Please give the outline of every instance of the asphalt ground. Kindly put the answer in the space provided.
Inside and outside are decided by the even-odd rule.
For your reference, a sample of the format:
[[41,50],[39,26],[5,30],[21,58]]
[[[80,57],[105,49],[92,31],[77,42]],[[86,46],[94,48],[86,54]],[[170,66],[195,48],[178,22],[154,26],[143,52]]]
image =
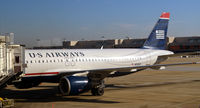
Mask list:
[[[15,107],[18,108],[123,108],[184,108],[200,108],[200,64],[196,65],[189,65],[168,67],[164,70],[155,70],[149,69],[133,74],[121,77],[113,78],[106,78],[105,81],[106,84],[105,93],[103,96],[92,96],[90,92],[82,94],[79,96],[60,96],[58,93],[57,84],[53,83],[43,83],[36,87],[28,89],[17,89],[11,85],[0,91],[0,96],[16,100],[15,101]],[[179,62],[200,61],[200,58],[171,58],[163,63],[175,63]]]

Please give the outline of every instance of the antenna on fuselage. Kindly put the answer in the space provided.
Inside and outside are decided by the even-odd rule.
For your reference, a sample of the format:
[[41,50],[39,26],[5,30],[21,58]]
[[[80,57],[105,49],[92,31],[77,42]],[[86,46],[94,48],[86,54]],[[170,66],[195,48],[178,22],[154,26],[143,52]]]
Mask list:
[[102,50],[103,48],[103,44],[100,49]]
[[104,44],[105,36],[100,37],[102,38],[102,45],[100,49],[102,50],[104,48]]

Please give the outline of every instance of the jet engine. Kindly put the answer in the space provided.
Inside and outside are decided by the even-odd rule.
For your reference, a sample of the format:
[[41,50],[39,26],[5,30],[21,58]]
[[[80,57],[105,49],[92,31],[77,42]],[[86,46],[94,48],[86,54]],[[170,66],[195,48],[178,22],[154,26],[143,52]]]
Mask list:
[[91,86],[89,85],[91,85],[87,77],[79,76],[63,76],[65,77],[61,78],[59,85],[59,89],[62,95],[77,95],[82,93],[85,92],[89,91],[91,88]]

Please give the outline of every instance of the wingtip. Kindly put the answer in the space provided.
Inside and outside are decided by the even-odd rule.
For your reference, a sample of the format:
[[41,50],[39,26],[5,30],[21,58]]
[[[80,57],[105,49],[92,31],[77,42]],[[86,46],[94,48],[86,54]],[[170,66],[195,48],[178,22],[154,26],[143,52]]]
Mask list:
[[168,12],[163,12],[160,17],[160,19],[169,19],[170,17],[170,13]]

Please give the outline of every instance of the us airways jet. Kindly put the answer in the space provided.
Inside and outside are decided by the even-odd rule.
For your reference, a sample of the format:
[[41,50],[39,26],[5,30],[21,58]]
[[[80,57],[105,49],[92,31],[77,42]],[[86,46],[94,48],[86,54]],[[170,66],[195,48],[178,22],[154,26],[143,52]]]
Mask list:
[[55,82],[60,83],[58,87],[62,95],[77,95],[84,92],[91,90],[92,95],[99,96],[104,94],[104,78],[111,76],[114,77],[121,76],[133,73],[149,68],[158,69],[163,66],[181,65],[190,64],[196,64],[199,62],[186,63],[164,64],[158,64],[171,56],[175,56],[173,52],[166,50],[166,38],[167,34],[168,24],[170,13],[164,11],[161,15],[154,27],[148,38],[141,49],[69,49],[37,50],[25,50],[25,59],[27,66],[25,70],[24,75],[20,81],[14,83],[15,87],[20,88],[28,88],[36,86],[42,82]]

